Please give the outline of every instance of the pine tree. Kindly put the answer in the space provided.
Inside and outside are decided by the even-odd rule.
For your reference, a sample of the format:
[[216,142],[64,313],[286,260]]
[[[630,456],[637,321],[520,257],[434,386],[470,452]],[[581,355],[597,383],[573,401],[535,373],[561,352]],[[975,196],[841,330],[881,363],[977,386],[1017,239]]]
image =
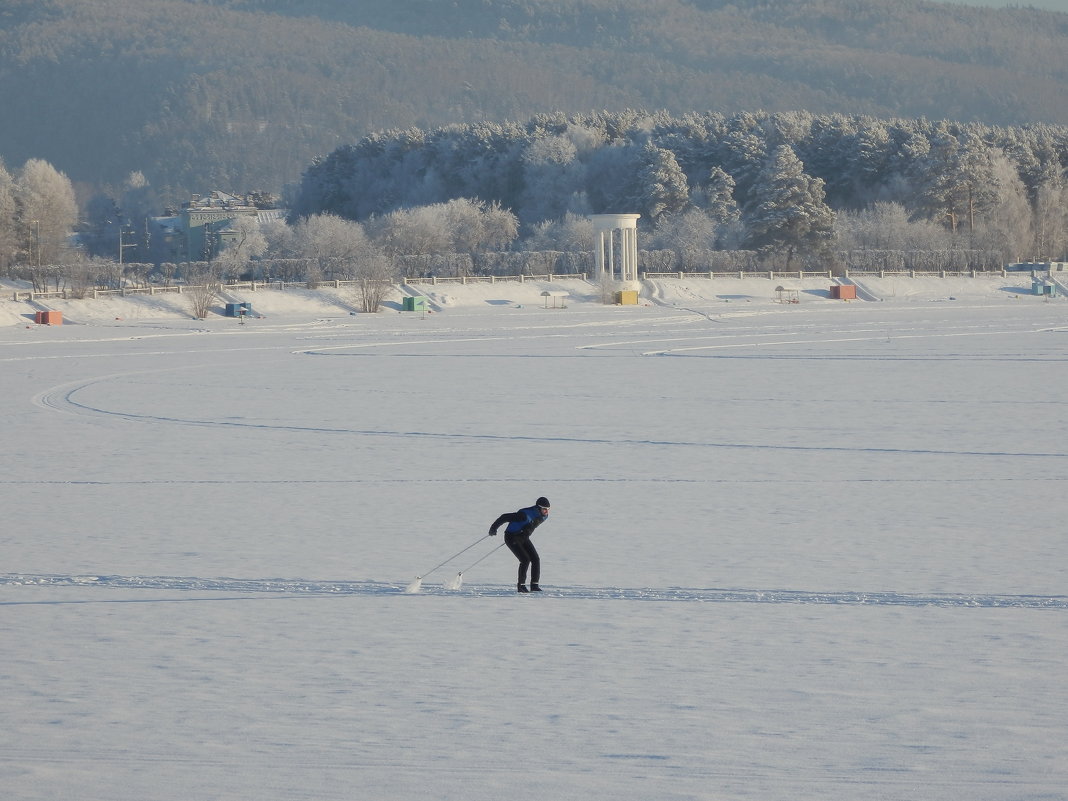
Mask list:
[[640,159],[641,165],[637,171],[632,200],[635,208],[654,223],[663,215],[677,213],[685,208],[689,200],[689,193],[685,175],[671,151],[660,148],[648,142],[641,151]]
[[795,255],[815,256],[826,253],[834,239],[835,214],[824,202],[823,181],[805,174],[801,162],[789,146],[783,145],[775,150],[754,184],[748,219],[747,246],[769,254],[783,252],[786,256],[784,269],[789,269]]

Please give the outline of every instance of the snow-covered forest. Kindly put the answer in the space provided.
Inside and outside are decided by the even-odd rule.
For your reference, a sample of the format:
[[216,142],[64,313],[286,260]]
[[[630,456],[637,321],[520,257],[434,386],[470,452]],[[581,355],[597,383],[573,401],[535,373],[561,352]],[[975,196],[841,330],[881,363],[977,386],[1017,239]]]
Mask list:
[[258,226],[243,221],[237,243],[198,266],[175,264],[138,225],[123,229],[123,219],[148,219],[156,196],[142,173],[132,174],[116,196],[98,193],[89,200],[78,244],[88,261],[67,236],[79,214],[68,178],[38,159],[11,173],[0,167],[0,262],[17,278],[32,275],[35,286],[121,286],[124,280],[188,280],[191,272],[210,273],[222,281],[245,276],[309,280],[373,277],[385,281],[433,269],[449,274],[584,273],[592,263],[591,212],[640,212],[643,270],[853,268],[996,269],[1010,262],[1063,260],[1068,249],[1068,128],[1046,125],[1014,127],[802,113],[691,114],[682,117],[633,111],[580,116],[540,115],[525,121],[384,132],[340,148],[308,167],[287,219]]
[[621,211],[642,213],[649,246],[689,252],[744,248],[769,253],[788,263],[794,254],[826,260],[832,251],[846,249],[918,250],[957,249],[995,252],[1003,261],[1061,257],[1065,249],[1065,167],[1068,163],[1068,129],[1055,126],[1000,127],[927,120],[882,120],[869,117],[796,113],[691,114],[680,117],[634,111],[575,116],[540,115],[521,123],[460,125],[425,131],[414,129],[376,134],[334,151],[307,170],[293,211],[298,215],[329,213],[360,221],[375,221],[408,209],[447,203],[458,198],[478,198],[515,212],[533,249],[567,249],[575,215]]

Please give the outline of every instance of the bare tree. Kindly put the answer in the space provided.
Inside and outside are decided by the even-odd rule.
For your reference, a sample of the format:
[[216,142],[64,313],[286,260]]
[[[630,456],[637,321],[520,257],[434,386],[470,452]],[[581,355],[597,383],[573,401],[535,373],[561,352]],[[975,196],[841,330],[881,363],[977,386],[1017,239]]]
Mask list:
[[376,248],[369,248],[357,262],[356,275],[356,298],[362,311],[368,313],[378,312],[396,277],[395,259]]
[[203,319],[207,317],[214,303],[218,300],[221,290],[221,282],[217,276],[208,272],[198,272],[188,276],[189,285],[186,294],[190,301],[194,317],[198,319]]
[[1056,175],[1039,185],[1036,191],[1033,207],[1033,240],[1028,258],[1038,261],[1049,260],[1062,260],[1068,253],[1068,243],[1065,232],[1068,231],[1068,186],[1062,176]]

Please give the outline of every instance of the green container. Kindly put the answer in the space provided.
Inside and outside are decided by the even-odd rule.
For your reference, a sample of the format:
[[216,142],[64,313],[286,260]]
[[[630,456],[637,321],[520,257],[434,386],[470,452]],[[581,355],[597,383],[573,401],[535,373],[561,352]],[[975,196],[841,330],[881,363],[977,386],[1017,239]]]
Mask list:
[[426,302],[426,298],[422,297],[417,297],[407,296],[402,299],[402,311],[425,311],[427,307]]

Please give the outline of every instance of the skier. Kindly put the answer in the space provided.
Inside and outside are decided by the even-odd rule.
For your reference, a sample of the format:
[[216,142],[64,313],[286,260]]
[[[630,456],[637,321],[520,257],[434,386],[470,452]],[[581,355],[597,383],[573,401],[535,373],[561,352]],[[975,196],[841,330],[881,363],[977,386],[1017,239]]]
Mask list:
[[[538,553],[530,539],[534,529],[546,520],[550,509],[549,501],[544,496],[538,498],[534,506],[521,509],[516,512],[502,514],[490,527],[488,536],[496,536],[498,528],[506,523],[505,536],[505,543],[519,561],[517,592],[524,593],[542,591],[539,585],[540,573],[540,559]],[[526,586],[526,578],[529,565],[531,582],[529,590]]]

